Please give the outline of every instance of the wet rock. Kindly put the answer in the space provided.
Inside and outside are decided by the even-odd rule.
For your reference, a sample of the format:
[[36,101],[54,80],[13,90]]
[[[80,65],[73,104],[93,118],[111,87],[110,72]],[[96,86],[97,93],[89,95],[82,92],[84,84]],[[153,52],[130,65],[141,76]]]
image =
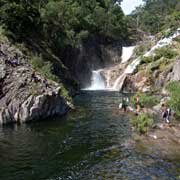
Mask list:
[[148,136],[154,139],[157,139],[157,135],[151,134]]

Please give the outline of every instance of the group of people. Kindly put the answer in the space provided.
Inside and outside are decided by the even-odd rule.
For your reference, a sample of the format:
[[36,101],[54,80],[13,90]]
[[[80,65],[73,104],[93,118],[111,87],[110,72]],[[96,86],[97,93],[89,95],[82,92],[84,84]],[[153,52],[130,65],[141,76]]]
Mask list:
[[6,59],[5,63],[11,65],[13,67],[19,66],[20,65],[20,61],[17,53],[13,58],[7,59]]
[[[171,109],[167,104],[162,104],[161,111],[161,115],[165,123],[169,124],[171,122],[171,118],[172,114]],[[123,96],[122,101],[119,105],[119,109],[121,109],[124,111],[122,112],[127,112],[127,109],[129,105],[129,99],[128,97],[124,97]],[[141,104],[141,100],[139,96],[137,96],[135,97],[135,101],[136,115],[138,115],[140,113],[143,107],[142,102]]]
[[31,81],[36,83],[41,82],[39,83],[43,83],[43,85],[44,85],[46,89],[50,87],[50,86],[47,79],[45,78],[44,80],[40,80],[42,79],[37,76],[35,71],[33,71],[33,73],[31,75]]
[[[127,112],[129,104],[129,98],[128,97],[124,97],[123,96],[122,101],[119,105],[119,109],[121,109],[125,112]],[[135,99],[135,105],[137,114],[139,111],[140,113],[141,108],[142,108],[140,100],[140,97],[137,96]]]

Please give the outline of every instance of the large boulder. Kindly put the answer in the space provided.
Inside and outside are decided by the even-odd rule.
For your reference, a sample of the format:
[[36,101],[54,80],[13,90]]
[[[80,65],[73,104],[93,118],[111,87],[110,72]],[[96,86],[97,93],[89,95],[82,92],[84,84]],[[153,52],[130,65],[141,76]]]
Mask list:
[[[48,84],[47,88],[44,83],[45,79],[41,74],[37,72],[35,73],[38,79],[38,82],[33,81],[32,77],[31,77],[34,71],[28,62],[24,57],[18,50],[7,42],[2,44],[0,40],[0,52],[1,50],[0,57],[0,124],[14,123],[18,122],[18,123],[31,121],[43,119],[57,115],[62,115],[67,113],[69,109],[73,107],[63,96],[61,92],[62,87],[58,84],[52,81],[46,79]],[[17,53],[21,64],[15,65],[9,63],[11,59],[15,57]]]

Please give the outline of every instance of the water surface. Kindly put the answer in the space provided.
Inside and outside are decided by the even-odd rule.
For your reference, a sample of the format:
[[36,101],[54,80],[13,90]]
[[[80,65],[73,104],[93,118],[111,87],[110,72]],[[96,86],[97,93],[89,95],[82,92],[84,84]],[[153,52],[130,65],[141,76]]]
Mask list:
[[77,107],[76,111],[70,113],[67,117],[61,118],[50,119],[44,122],[26,124],[19,126],[15,125],[6,127],[0,129],[0,180],[87,180],[172,180],[176,180],[180,174],[180,164],[177,162],[171,162],[167,160],[160,159],[156,154],[146,154],[136,149],[131,139],[131,127],[127,116],[118,112],[118,105],[121,95],[117,92],[96,91],[92,92],[85,91],[74,100]]

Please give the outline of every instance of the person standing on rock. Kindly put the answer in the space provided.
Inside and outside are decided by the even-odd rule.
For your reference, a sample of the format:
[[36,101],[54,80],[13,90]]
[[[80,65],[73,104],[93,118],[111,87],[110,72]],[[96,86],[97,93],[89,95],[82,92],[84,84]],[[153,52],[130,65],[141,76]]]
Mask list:
[[137,112],[140,112],[141,106],[140,97],[138,95],[135,100],[135,104]]
[[31,81],[37,83],[38,81],[38,77],[37,79],[36,72],[34,70],[33,73],[31,75]]
[[20,65],[18,54],[16,53],[12,62],[13,67],[15,67],[19,65]]
[[166,123],[166,118],[167,114],[165,113],[167,113],[165,104],[162,104],[161,110],[162,114],[161,112],[162,116],[162,117]]
[[171,109],[168,105],[166,111],[166,123],[170,124],[168,123],[170,123],[171,115]]
[[122,100],[122,108],[125,113],[127,110],[127,105],[128,107],[127,103],[128,103],[126,98],[124,97]]
[[49,86],[49,84],[46,78],[43,80],[44,87],[45,86],[47,89]]
[[171,111],[170,107],[167,106],[169,105],[162,104],[162,118],[163,118],[165,123],[170,123]]

